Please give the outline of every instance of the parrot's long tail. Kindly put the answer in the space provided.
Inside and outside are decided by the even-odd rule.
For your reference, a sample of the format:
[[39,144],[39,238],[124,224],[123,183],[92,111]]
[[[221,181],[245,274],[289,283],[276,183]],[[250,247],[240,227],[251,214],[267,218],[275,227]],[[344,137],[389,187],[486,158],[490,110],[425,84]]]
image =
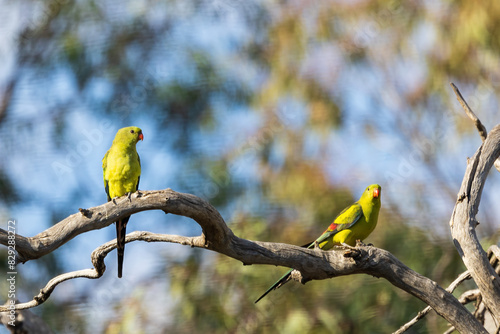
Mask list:
[[117,247],[118,261],[118,277],[121,278],[122,276],[123,261],[124,257],[125,242],[126,230],[126,226],[130,217],[126,217],[116,222]]
[[276,289],[277,289],[289,281],[291,277],[291,274],[294,269],[291,269],[285,274],[276,282],[261,296],[255,301],[255,303],[259,302],[262,298],[264,298],[267,294]]

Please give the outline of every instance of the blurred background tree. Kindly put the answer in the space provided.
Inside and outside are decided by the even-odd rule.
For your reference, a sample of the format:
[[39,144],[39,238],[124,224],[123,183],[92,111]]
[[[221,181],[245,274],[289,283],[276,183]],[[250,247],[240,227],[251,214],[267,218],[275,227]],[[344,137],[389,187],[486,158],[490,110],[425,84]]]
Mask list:
[[[248,239],[303,244],[321,233],[340,210],[355,199],[368,184],[377,182],[383,186],[383,207],[377,229],[367,241],[390,251],[413,269],[446,287],[464,268],[450,240],[448,222],[467,160],[481,143],[478,134],[457,103],[448,83],[454,81],[487,128],[497,124],[500,64],[500,4],[494,1],[404,1],[291,1],[279,2],[212,0],[184,1],[21,1],[2,1],[0,55],[0,127],[3,139],[0,167],[0,213],[2,220],[17,219],[19,235],[33,236],[80,208],[105,203],[100,161],[118,128],[134,124],[142,128],[146,139],[137,146],[143,165],[140,189],[160,189],[168,187],[201,196],[217,207],[237,235]],[[109,257],[107,274],[99,281],[75,280],[60,285],[48,302],[34,310],[58,333],[161,333],[165,332],[262,333],[308,332],[383,333],[394,331],[426,305],[381,280],[366,276],[341,277],[333,280],[287,285],[254,306],[253,301],[286,270],[267,266],[244,267],[233,259],[180,245],[128,244],[122,281],[117,279],[114,258]],[[54,274],[90,266],[90,251],[114,237],[114,228],[83,234],[47,257],[18,266],[20,299],[30,299]],[[193,235],[200,234],[198,225],[183,218],[150,212],[133,215],[127,229]],[[481,208],[479,232],[486,246],[497,241],[498,206],[493,205],[499,178],[494,174],[487,182]],[[417,333],[434,333],[446,330],[446,321],[432,314],[411,331]]]

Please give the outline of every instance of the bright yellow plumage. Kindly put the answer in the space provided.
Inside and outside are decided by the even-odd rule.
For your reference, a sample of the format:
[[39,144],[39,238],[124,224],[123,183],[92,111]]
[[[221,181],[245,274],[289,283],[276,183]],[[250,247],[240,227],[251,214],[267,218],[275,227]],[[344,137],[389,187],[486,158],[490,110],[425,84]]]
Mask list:
[[[335,245],[346,244],[354,246],[357,240],[363,240],[370,235],[375,228],[377,224],[381,203],[381,188],[379,184],[374,184],[367,187],[358,201],[345,209],[337,216],[333,222],[317,240],[320,248],[324,250],[330,249]],[[313,242],[309,247],[315,246]]]
[[[139,140],[143,140],[142,130],[137,127],[127,127],[119,130],[116,135],[111,147],[105,155],[102,161],[104,185],[108,201],[126,194],[134,192],[138,189],[141,171],[140,159],[136,149],[136,145]],[[118,263],[118,277],[122,277],[122,270],[125,240],[126,225],[130,217],[126,217],[116,222]]]
[[127,193],[136,191],[141,172],[141,168],[138,155],[135,149],[129,151],[118,145],[113,144],[103,160],[104,179],[105,187],[107,186],[109,199],[122,196]]
[[[317,245],[324,250],[328,250],[332,248],[336,245],[346,244],[354,246],[357,240],[364,240],[375,228],[378,220],[378,216],[381,204],[381,187],[377,184],[372,184],[366,188],[359,200],[342,211],[320,237],[313,242],[305,245],[302,247],[313,248]],[[256,300],[255,304],[273,290],[278,288],[289,281],[293,269],[291,269],[276,282],[260,297]]]

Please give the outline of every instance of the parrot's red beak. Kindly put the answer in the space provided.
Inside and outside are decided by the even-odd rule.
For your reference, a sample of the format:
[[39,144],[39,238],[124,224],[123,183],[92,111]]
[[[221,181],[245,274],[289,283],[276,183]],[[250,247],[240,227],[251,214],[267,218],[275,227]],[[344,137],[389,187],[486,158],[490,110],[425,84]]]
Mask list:
[[140,140],[143,140],[144,137],[142,133],[140,133],[138,137]]
[[375,190],[374,188],[373,197],[374,198],[378,198],[380,195],[380,189],[376,188]]

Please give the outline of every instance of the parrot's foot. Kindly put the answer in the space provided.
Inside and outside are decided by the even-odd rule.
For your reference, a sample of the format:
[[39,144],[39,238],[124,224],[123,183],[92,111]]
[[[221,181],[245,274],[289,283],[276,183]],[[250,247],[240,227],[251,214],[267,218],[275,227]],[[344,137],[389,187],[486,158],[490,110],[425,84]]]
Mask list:
[[117,202],[116,204],[116,198],[118,197],[114,197],[112,200],[112,201],[116,206]]
[[356,242],[356,246],[361,247],[362,246],[366,246],[361,240],[357,239]]
[[345,243],[342,243],[336,247],[346,250],[345,251],[343,255],[346,257],[355,258],[361,255],[361,254],[360,250],[355,247],[352,246]]
[[137,190],[136,193],[137,193],[137,197],[142,197],[142,195],[141,191]]
[[356,248],[345,243],[341,243],[341,246],[344,248],[350,249],[354,249]]
[[357,241],[356,239],[356,247],[371,246],[375,246],[371,243],[366,244],[362,242],[362,241],[358,239]]
[[353,248],[345,251],[344,256],[344,257],[349,258],[356,258],[360,256],[361,255],[361,251],[357,249]]
[[131,202],[131,198],[132,192],[129,192],[126,194],[129,201],[130,202]]

